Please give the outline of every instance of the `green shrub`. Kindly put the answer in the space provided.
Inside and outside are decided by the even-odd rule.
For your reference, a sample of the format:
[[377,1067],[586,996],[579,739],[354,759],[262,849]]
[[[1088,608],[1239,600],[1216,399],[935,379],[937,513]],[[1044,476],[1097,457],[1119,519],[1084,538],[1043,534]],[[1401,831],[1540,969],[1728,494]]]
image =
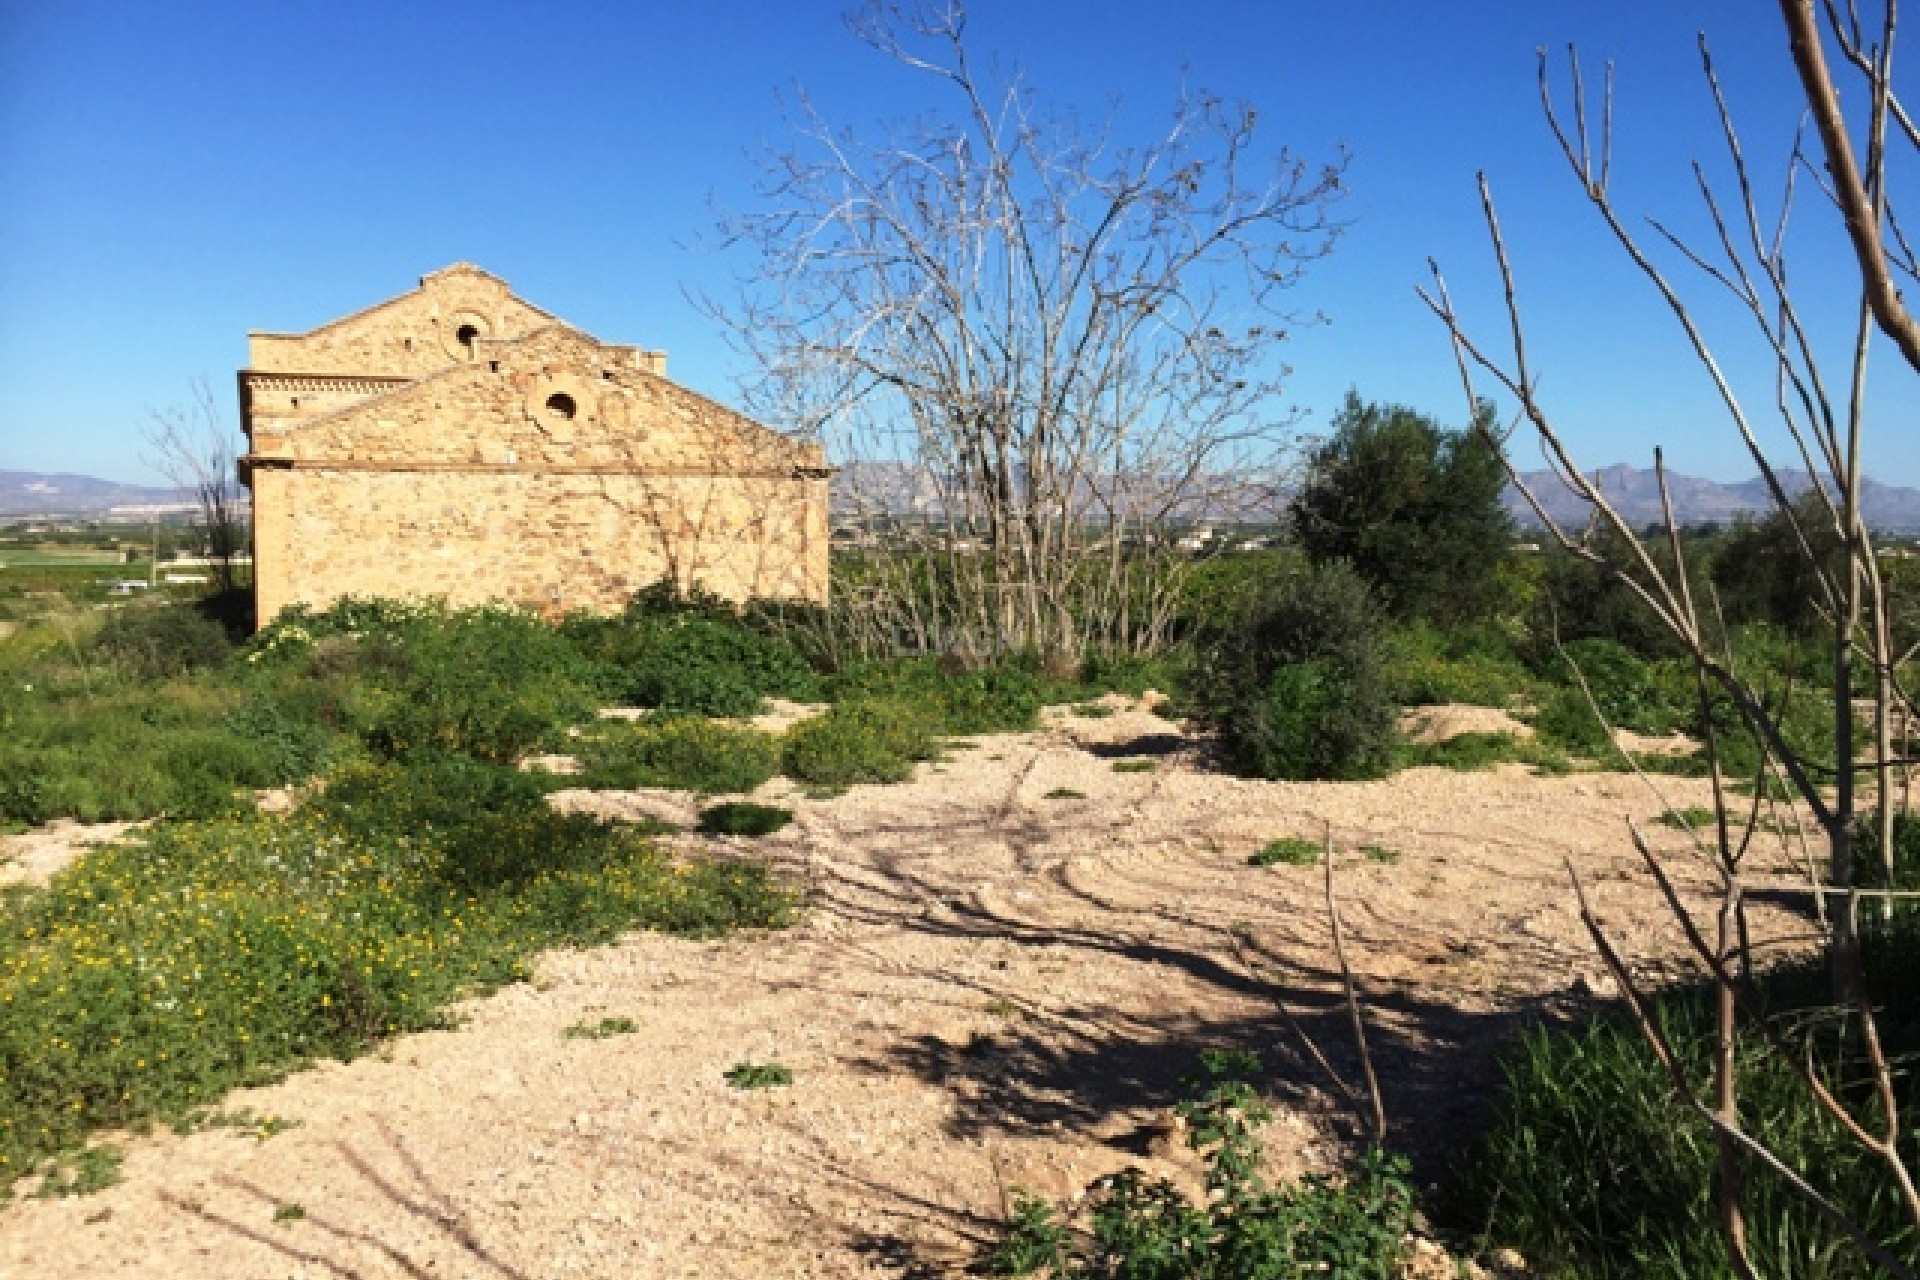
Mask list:
[[1246,1078],[1259,1066],[1250,1053],[1212,1052],[1203,1056],[1209,1079],[1196,1083],[1196,1094],[1177,1109],[1189,1126],[1189,1143],[1204,1155],[1207,1197],[1196,1205],[1173,1183],[1132,1167],[1098,1184],[1089,1202],[1089,1238],[1082,1244],[1048,1205],[1024,1192],[1015,1192],[1015,1215],[1005,1235],[985,1252],[980,1269],[995,1275],[1025,1275],[1047,1266],[1053,1276],[1085,1275],[1127,1280],[1181,1280],[1186,1277],[1281,1280],[1310,1276],[1341,1280],[1392,1280],[1400,1275],[1415,1214],[1406,1161],[1371,1148],[1343,1180],[1310,1173],[1292,1187],[1270,1188],[1259,1175],[1262,1153],[1258,1133],[1271,1116]]
[[707,808],[700,813],[698,831],[710,835],[734,835],[754,837],[770,834],[784,828],[792,819],[792,811],[783,808],[746,802],[730,802]]
[[753,629],[728,602],[702,593],[683,599],[664,586],[641,592],[626,613],[616,619],[576,615],[563,622],[561,632],[577,650],[610,672],[608,693],[634,705],[710,716],[749,717],[759,713],[770,695],[809,701],[818,694],[817,676],[799,652],[784,639]]
[[798,724],[786,734],[784,769],[794,779],[820,787],[840,788],[859,783],[887,783],[903,781],[911,776],[914,763],[934,758],[938,749],[938,727],[923,706],[892,697],[836,703],[826,714]]
[[935,659],[917,658],[857,664],[825,680],[823,691],[834,703],[884,700],[915,703],[932,722],[936,732],[957,735],[1026,730],[1037,726],[1039,709],[1046,701],[1051,686],[1036,671],[1015,664],[964,672],[945,672]]
[[159,602],[121,607],[109,614],[92,642],[97,652],[130,673],[144,679],[161,679],[215,666],[225,661],[234,650],[223,627],[189,605]]
[[0,744],[0,819],[32,824],[63,816],[92,821],[147,818],[160,814],[203,817],[233,809],[242,790],[288,784],[310,775],[330,752],[326,733],[314,725],[288,721],[271,708],[240,701],[233,691],[197,678],[89,693],[76,686],[50,692],[41,686],[16,708],[7,742]]
[[629,830],[551,811],[519,775],[468,760],[426,757],[416,769],[384,764],[344,769],[317,800],[285,816],[163,824],[128,842],[91,851],[40,892],[9,901],[0,914],[0,1175],[22,1173],[104,1128],[134,1128],[209,1104],[231,1087],[271,1080],[315,1057],[352,1057],[384,1035],[442,1024],[450,1002],[522,976],[526,956],[551,945],[601,943],[640,925],[698,935],[785,922],[791,901],[757,865],[677,859]]
[[[1575,1028],[1530,1030],[1504,1063],[1505,1081],[1489,1131],[1458,1177],[1455,1208],[1462,1222],[1497,1244],[1516,1246],[1542,1274],[1612,1278],[1729,1276],[1713,1193],[1718,1144],[1710,1127],[1675,1102],[1670,1081],[1630,1018],[1614,1012]],[[1742,1126],[1899,1256],[1920,1257],[1920,1234],[1907,1222],[1879,1161],[1865,1154],[1820,1110],[1791,1066],[1768,1051],[1751,1028],[1741,1030],[1736,1047]],[[1880,1275],[1845,1238],[1757,1162],[1742,1161],[1749,1240],[1759,1275],[1837,1279]],[[1856,1023],[1821,1011],[1828,987],[1824,959],[1785,966],[1763,977],[1754,995],[1827,1083],[1866,1117],[1873,1114]],[[1868,969],[1888,1055],[1896,1063],[1920,1047],[1920,1021],[1912,1014],[1911,985],[1920,977],[1920,935],[1909,928],[1868,935]],[[1715,1039],[1711,992],[1691,986],[1655,998],[1654,1013],[1695,1090],[1710,1098]],[[1894,1077],[1902,1109],[1920,1102],[1911,1071]],[[1920,1154],[1911,1130],[1901,1141],[1909,1162]]]
[[791,1086],[794,1076],[789,1068],[776,1062],[759,1064],[743,1061],[732,1066],[723,1077],[730,1086],[738,1090],[746,1091]]
[[1271,842],[1248,858],[1249,865],[1268,866],[1279,864],[1299,866],[1315,865],[1320,861],[1323,851],[1320,843],[1296,837],[1282,837]]
[[1306,571],[1253,596],[1235,623],[1206,637],[1203,663],[1196,682],[1200,713],[1219,730],[1223,752],[1233,769],[1253,777],[1292,779],[1351,779],[1381,776],[1389,769],[1397,739],[1397,710],[1390,699],[1385,677],[1382,617],[1363,582],[1347,568],[1336,564]]
[[672,788],[707,794],[749,792],[780,772],[782,742],[772,734],[684,715],[652,716],[630,725],[601,724],[574,745],[586,771],[576,784],[611,789]]
[[499,605],[454,610],[436,602],[348,598],[317,614],[303,608],[287,609],[252,641],[247,662],[278,688],[301,682],[332,685],[332,697],[319,699],[328,718],[336,718],[380,755],[395,759],[419,751],[453,751],[501,763],[510,763],[567,725],[592,717],[605,674],[553,628],[531,614]]
[[264,776],[271,780],[267,785],[285,785],[311,777],[325,765],[331,751],[327,733],[316,723],[291,711],[285,704],[257,695],[224,716],[221,727],[245,744],[248,752]]

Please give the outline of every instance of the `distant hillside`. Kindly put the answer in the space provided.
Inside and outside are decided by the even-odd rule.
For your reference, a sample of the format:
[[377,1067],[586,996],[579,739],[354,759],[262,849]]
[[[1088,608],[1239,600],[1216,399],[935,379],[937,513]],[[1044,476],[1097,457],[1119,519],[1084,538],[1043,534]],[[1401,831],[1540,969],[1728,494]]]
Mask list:
[[[1668,472],[1668,485],[1678,523],[1727,522],[1742,514],[1760,515],[1771,509],[1771,498],[1761,477],[1730,485]],[[1622,464],[1597,471],[1600,491],[1630,523],[1640,526],[1664,520],[1655,472]],[[1863,506],[1869,527],[1890,532],[1920,532],[1920,489],[1887,485],[1868,478],[1864,483]],[[1548,470],[1522,473],[1529,487],[1554,519],[1564,525],[1583,525],[1588,513],[1586,504]],[[1523,524],[1538,525],[1538,521],[1517,490],[1508,489],[1507,506]],[[1812,483],[1802,471],[1781,471],[1781,485],[1791,494],[1803,493]]]
[[105,515],[117,508],[182,508],[192,503],[192,495],[179,489],[133,485],[74,474],[49,474],[0,470],[0,516],[73,515]]
[[[935,515],[942,509],[944,498],[931,475],[901,463],[854,463],[839,470],[830,489],[834,514]],[[1683,524],[1730,521],[1741,514],[1762,515],[1772,506],[1761,478],[1730,484],[1668,472],[1668,482],[1678,521]],[[1221,477],[1218,483],[1198,484],[1207,496],[1178,512],[1176,519],[1257,524],[1281,520],[1290,490],[1282,483]],[[1663,515],[1655,472],[1617,464],[1598,471],[1601,490],[1635,527],[1660,521]],[[1870,479],[1865,482],[1865,505],[1868,523],[1878,530],[1905,533],[1920,532],[1920,489],[1886,485]],[[1555,519],[1577,527],[1586,520],[1585,504],[1547,470],[1522,474]],[[1505,503],[1523,525],[1537,526],[1537,518],[1516,490],[1509,488]],[[1803,471],[1782,471],[1782,484],[1792,495],[1802,492],[1812,483]]]

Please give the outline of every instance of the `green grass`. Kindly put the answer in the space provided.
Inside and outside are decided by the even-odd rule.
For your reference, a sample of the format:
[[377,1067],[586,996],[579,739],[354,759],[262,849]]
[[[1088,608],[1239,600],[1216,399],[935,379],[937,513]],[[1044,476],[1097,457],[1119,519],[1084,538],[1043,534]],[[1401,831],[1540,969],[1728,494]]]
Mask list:
[[1401,855],[1398,851],[1386,846],[1371,843],[1360,846],[1360,852],[1367,860],[1384,865],[1394,865],[1400,861]]
[[78,1148],[46,1161],[40,1167],[41,1181],[34,1194],[39,1198],[51,1199],[91,1194],[117,1184],[122,1180],[121,1170],[125,1153],[117,1146],[101,1143]]
[[1304,866],[1315,865],[1320,861],[1323,851],[1321,843],[1294,837],[1282,837],[1271,842],[1248,858],[1249,865],[1265,867],[1279,864],[1283,865]]
[[790,1086],[794,1079],[790,1069],[776,1061],[760,1064],[743,1061],[733,1065],[724,1075],[725,1081],[736,1090],[747,1091]]
[[307,1215],[304,1207],[296,1203],[289,1202],[276,1205],[272,1217],[273,1222],[281,1224],[287,1224],[304,1219]]
[[1563,750],[1537,739],[1524,738],[1509,732],[1469,732],[1435,743],[1425,745],[1402,743],[1396,750],[1395,767],[1399,769],[1423,766],[1435,766],[1460,771],[1481,771],[1505,763],[1518,763],[1533,766],[1539,773],[1553,775],[1570,772],[1573,764]]
[[637,1030],[637,1024],[632,1018],[621,1016],[608,1016],[593,1022],[582,1021],[571,1025],[563,1030],[563,1037],[567,1039],[585,1039],[600,1040],[633,1033]]
[[182,1117],[236,1086],[268,1082],[315,1058],[350,1058],[389,1035],[444,1024],[450,1003],[524,976],[526,959],[550,945],[603,943],[636,926],[699,936],[787,922],[793,902],[756,864],[689,861],[669,855],[643,836],[548,809],[537,781],[471,760],[423,758],[410,767],[367,764],[338,773],[321,796],[284,817],[249,816],[158,826],[137,839],[93,851],[40,892],[6,903],[0,931],[0,1175],[26,1173],[48,1158],[81,1148],[90,1133]]
[[[1713,1201],[1716,1140],[1710,1128],[1675,1102],[1669,1080],[1630,1018],[1616,1012],[1572,1027],[1539,1027],[1526,1033],[1503,1062],[1504,1084],[1491,1126],[1456,1176],[1448,1217],[1487,1243],[1517,1247],[1540,1276],[1624,1280],[1646,1277],[1724,1277],[1729,1274]],[[1736,1044],[1742,1125],[1900,1257],[1920,1257],[1920,1234],[1907,1222],[1879,1161],[1866,1155],[1817,1107],[1796,1075],[1746,1026]],[[1776,1029],[1872,1130],[1879,1126],[1856,1022],[1825,1009],[1828,986],[1824,960],[1812,958],[1762,974],[1754,994]],[[1797,1280],[1839,1280],[1883,1274],[1778,1179],[1752,1162],[1744,1162],[1745,1208],[1757,1272]],[[1909,1064],[1920,1043],[1913,996],[1920,973],[1920,935],[1911,921],[1866,938],[1867,968],[1889,1059]],[[1710,1098],[1715,1035],[1710,991],[1685,985],[1656,996],[1655,1014],[1695,1090]],[[1904,1065],[1896,1073],[1896,1093],[1903,1111],[1920,1104],[1913,1071]],[[1920,1148],[1910,1127],[1901,1146],[1910,1167]]]
[[1156,762],[1150,759],[1127,759],[1113,762],[1111,767],[1114,773],[1130,774],[1155,772]]
[[167,1125],[180,1136],[207,1130],[224,1129],[244,1131],[262,1142],[299,1125],[299,1121],[271,1114],[256,1113],[250,1107],[233,1110],[209,1108],[196,1108],[167,1118]]
[[1042,798],[1052,800],[1079,800],[1087,798],[1084,793],[1070,788],[1054,788],[1045,793]]
[[[1692,806],[1674,810],[1670,809],[1659,816],[1658,820],[1661,824],[1677,830],[1693,831],[1716,827],[1717,815],[1713,808],[1701,806]],[[1730,815],[1730,821],[1739,821]]]
[[0,548],[0,569],[121,566],[125,577],[139,577],[144,581],[147,565],[143,563],[128,564],[122,551],[99,549],[43,549],[19,547]]

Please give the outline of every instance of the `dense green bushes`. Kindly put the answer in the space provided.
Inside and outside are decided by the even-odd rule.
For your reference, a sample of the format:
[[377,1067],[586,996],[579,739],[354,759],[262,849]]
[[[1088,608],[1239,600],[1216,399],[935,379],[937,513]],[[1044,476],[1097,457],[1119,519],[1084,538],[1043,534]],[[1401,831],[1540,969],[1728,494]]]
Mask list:
[[886,700],[915,703],[938,732],[954,734],[1018,731],[1036,727],[1040,707],[1054,694],[1059,701],[1070,700],[1060,692],[1079,688],[1046,681],[1035,671],[1020,665],[965,671],[945,671],[934,659],[916,658],[858,664],[830,677],[823,683],[826,696],[836,703]]
[[37,824],[63,815],[91,821],[143,818],[164,812],[177,817],[206,817],[234,806],[236,789],[278,786],[306,777],[327,756],[327,736],[315,726],[284,720],[270,702],[247,699],[243,692],[182,678],[143,688],[122,686],[91,693],[62,685],[16,701],[7,716],[6,739],[0,746],[0,821]]
[[1518,657],[1509,638],[1488,624],[1445,631],[1423,620],[1394,630],[1387,640],[1387,676],[1393,700],[1403,706],[1455,703],[1505,708],[1534,701],[1544,682]]
[[161,603],[125,607],[108,615],[94,639],[94,648],[105,658],[136,677],[159,679],[217,665],[227,658],[233,648],[222,626],[196,609]]
[[45,893],[11,901],[0,916],[0,1174],[18,1174],[95,1131],[179,1116],[232,1086],[271,1079],[313,1057],[354,1055],[385,1034],[439,1024],[449,1001],[516,977],[529,953],[555,944],[600,942],[638,925],[696,934],[782,923],[791,903],[758,866],[677,861],[633,833],[548,809],[536,782],[468,758],[414,754],[409,765],[356,766],[336,776],[322,798],[283,818],[250,817],[158,826],[137,842],[102,848],[58,877]]
[[903,699],[872,697],[834,705],[826,714],[797,725],[787,734],[784,752],[784,771],[799,781],[825,788],[841,788],[860,783],[887,783],[903,781],[910,777],[914,763],[936,757],[941,727],[924,706]]
[[700,594],[685,599],[658,588],[642,592],[624,614],[611,619],[578,614],[564,621],[560,632],[579,651],[607,669],[606,694],[625,704],[711,716],[751,717],[761,711],[770,695],[808,701],[819,693],[815,671],[785,638],[757,631],[728,602]]
[[615,723],[599,725],[570,746],[583,765],[586,772],[575,781],[582,786],[622,789],[653,787],[684,789],[706,794],[749,792],[780,771],[781,741],[774,735],[685,715],[662,714],[630,725]]
[[513,761],[565,725],[590,717],[595,709],[594,684],[601,673],[553,628],[532,615],[498,606],[453,611],[433,604],[348,600],[320,614],[289,609],[257,638],[248,657],[256,667],[283,667],[282,679],[337,677],[342,688],[337,715],[374,752],[392,758],[420,750],[463,753],[501,763]]
[[1365,584],[1352,571],[1338,564],[1308,570],[1273,585],[1246,601],[1239,616],[1206,638],[1207,650],[1195,682],[1200,713],[1218,728],[1224,754],[1236,770],[1258,777],[1297,779],[1349,779],[1379,776],[1389,769],[1397,739],[1397,714],[1387,682],[1384,620]]

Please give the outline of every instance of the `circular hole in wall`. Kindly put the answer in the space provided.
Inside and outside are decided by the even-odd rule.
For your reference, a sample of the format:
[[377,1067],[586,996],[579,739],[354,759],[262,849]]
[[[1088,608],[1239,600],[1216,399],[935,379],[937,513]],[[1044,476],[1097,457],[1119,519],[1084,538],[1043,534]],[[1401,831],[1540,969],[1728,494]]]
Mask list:
[[462,324],[456,331],[455,338],[459,345],[471,356],[473,352],[473,345],[479,334],[478,328],[471,324]]
[[564,420],[572,420],[576,416],[577,408],[575,400],[569,395],[563,392],[557,392],[546,399],[546,407],[549,412]]

